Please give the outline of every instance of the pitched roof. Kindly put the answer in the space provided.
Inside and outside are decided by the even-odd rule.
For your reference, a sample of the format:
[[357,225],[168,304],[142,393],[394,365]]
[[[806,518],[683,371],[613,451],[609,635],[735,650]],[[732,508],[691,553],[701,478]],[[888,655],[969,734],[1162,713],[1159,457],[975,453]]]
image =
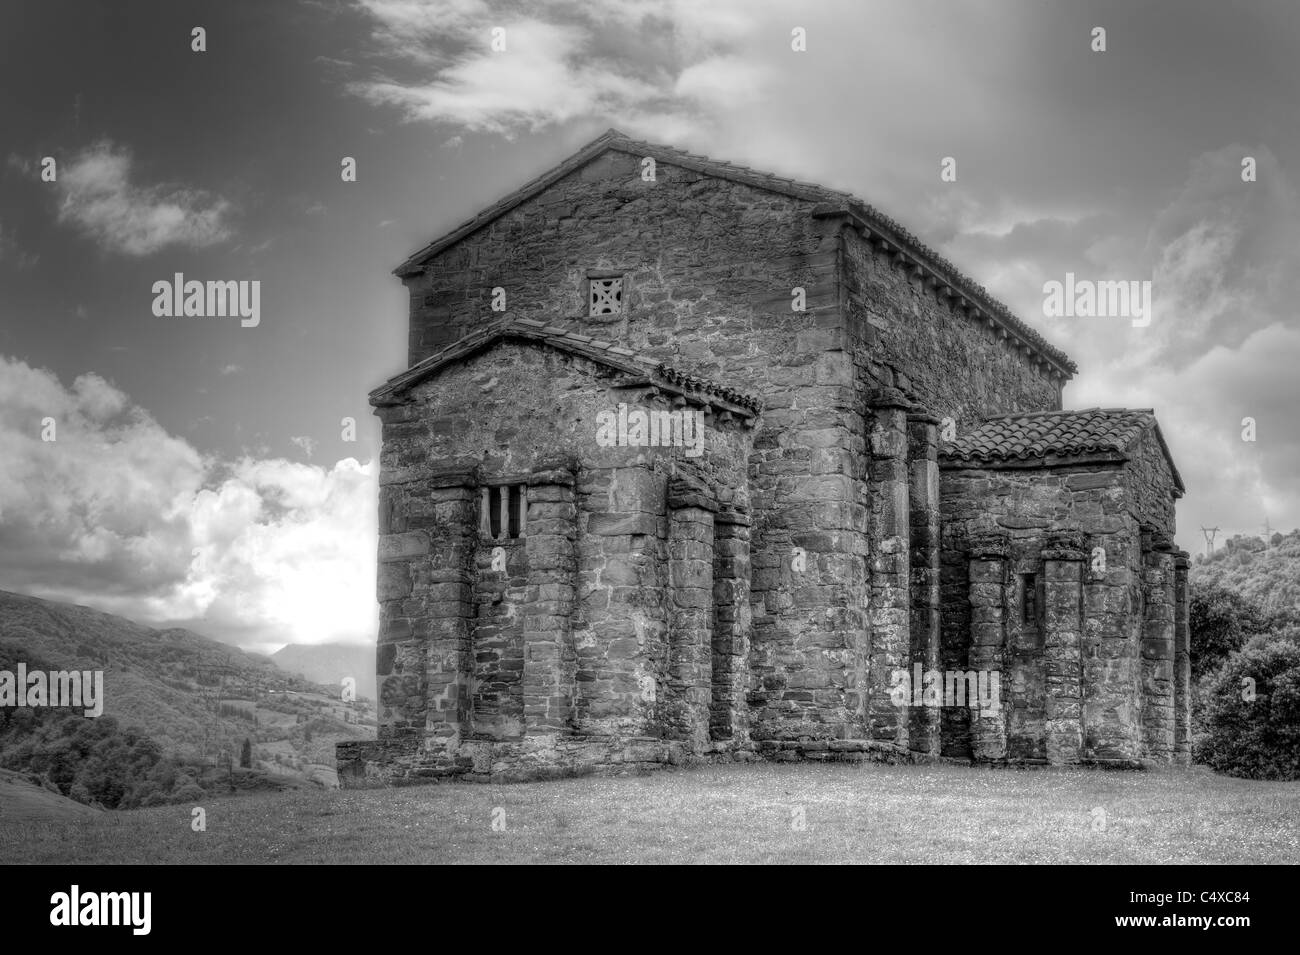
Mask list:
[[370,393],[370,403],[377,406],[399,402],[402,393],[446,367],[480,352],[502,341],[518,341],[539,344],[592,360],[625,374],[624,385],[653,385],[662,391],[747,418],[755,418],[763,405],[758,398],[712,380],[694,375],[663,363],[656,357],[632,351],[613,343],[530,319],[504,320],[475,331],[391,379]]
[[1068,374],[1077,373],[1077,366],[1064,352],[1054,346],[940,254],[894,220],[865,201],[849,193],[708,158],[670,147],[632,139],[612,128],[557,165],[486,208],[445,235],[415,252],[393,271],[403,277],[418,273],[424,263],[607,151],[614,150],[713,176],[816,203],[815,215],[826,216],[842,214],[852,217],[858,228],[893,249],[906,250],[910,264],[922,270],[937,286],[949,288],[981,316],[986,317]]
[[939,458],[949,466],[992,466],[1022,463],[1063,463],[1067,460],[1087,456],[1126,460],[1132,447],[1149,431],[1154,431],[1179,493],[1183,493],[1185,488],[1162,435],[1152,409],[1092,409],[1007,414],[988,417],[976,428],[944,444],[939,451]]

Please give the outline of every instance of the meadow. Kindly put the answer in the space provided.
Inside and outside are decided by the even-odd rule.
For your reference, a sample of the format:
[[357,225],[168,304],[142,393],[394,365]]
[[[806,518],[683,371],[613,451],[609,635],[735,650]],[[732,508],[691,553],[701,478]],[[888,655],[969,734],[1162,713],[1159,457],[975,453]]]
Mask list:
[[672,770],[644,776],[592,777],[512,785],[457,784],[354,791],[301,790],[212,799],[203,804],[206,831],[193,830],[194,806],[176,805],[44,821],[30,817],[17,826],[0,811],[0,863],[1035,863],[1244,864],[1300,862],[1300,782],[1259,782],[1214,775],[1203,768],[1129,772],[1070,769],[991,769],[952,765],[896,766],[877,764],[732,764]]

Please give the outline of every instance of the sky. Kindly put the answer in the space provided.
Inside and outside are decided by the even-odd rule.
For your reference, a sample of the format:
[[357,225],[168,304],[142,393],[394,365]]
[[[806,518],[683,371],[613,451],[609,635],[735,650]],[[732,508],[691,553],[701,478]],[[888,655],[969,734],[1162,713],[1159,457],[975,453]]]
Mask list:
[[[1218,538],[1300,525],[1300,416],[1296,412],[1300,322],[1300,4],[1259,0],[1091,2],[1041,0],[777,2],[773,0],[541,0],[511,4],[474,0],[135,0],[106,4],[13,0],[0,5],[0,588],[84,604],[155,625],[182,626],[254,650],[286,644],[373,641],[378,429],[365,395],[405,366],[407,298],[391,270],[409,254],[609,129],[858,194],[921,236],[1079,363],[1065,407],[1154,407],[1188,490],[1179,507],[1178,545],[1203,552],[1202,526],[1221,527]],[[1043,284],[1078,278],[1152,282],[1152,321],[1045,315]],[[154,284],[175,277],[261,282],[258,318],[156,316]],[[943,159],[955,159],[956,181],[940,177]],[[340,174],[345,156],[356,161],[355,182]]]

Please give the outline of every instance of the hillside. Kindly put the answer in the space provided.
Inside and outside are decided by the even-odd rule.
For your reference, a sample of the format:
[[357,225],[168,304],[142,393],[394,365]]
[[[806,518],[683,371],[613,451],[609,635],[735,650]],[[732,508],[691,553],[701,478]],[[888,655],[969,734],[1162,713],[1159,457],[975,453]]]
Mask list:
[[284,671],[300,675],[315,683],[338,688],[346,676],[355,679],[357,694],[372,700],[376,697],[375,645],[327,643],[314,645],[288,644],[269,658]]
[[54,773],[70,793],[77,760],[63,754],[70,742],[82,747],[79,758],[84,762],[112,749],[133,732],[155,743],[158,754],[143,751],[139,742],[129,743],[142,771],[156,759],[183,764],[181,786],[191,778],[207,786],[231,760],[237,760],[244,739],[251,740],[253,762],[250,775],[237,783],[227,770],[222,779],[241,786],[262,779],[269,788],[301,784],[334,785],[333,751],[336,741],[373,737],[373,707],[368,701],[342,704],[337,683],[324,687],[282,670],[266,657],[251,655],[183,629],[153,629],[123,618],[81,607],[0,591],[0,669],[14,670],[20,661],[30,668],[102,670],[104,685],[103,717],[95,721],[66,709],[0,709],[0,765],[12,770]]
[[101,811],[73,800],[35,783],[25,775],[0,768],[0,817],[7,824],[41,821],[74,821],[97,817]]
[[1293,612],[1300,613],[1300,530],[1294,530],[1287,534],[1274,533],[1266,546],[1262,538],[1238,535],[1220,544],[1210,557],[1198,556],[1189,572],[1192,586],[1219,585],[1256,603],[1270,614]]

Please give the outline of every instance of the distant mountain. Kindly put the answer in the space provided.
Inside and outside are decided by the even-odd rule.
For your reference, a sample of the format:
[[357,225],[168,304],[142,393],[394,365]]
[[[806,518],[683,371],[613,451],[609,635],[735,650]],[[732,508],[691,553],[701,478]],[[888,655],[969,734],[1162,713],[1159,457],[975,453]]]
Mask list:
[[289,644],[269,657],[283,671],[300,675],[313,682],[338,688],[345,677],[355,678],[357,694],[371,700],[376,698],[376,653],[374,645],[328,643],[315,645]]
[[1196,559],[1190,572],[1191,586],[1218,585],[1249,599],[1270,614],[1300,613],[1300,531],[1294,530],[1287,534],[1274,533],[1267,542],[1262,538],[1239,535],[1220,543],[1214,554]]
[[121,617],[78,606],[0,591],[0,647],[37,658],[52,668],[104,670],[105,713],[126,724],[136,724],[165,749],[182,751],[203,739],[216,696],[235,697],[252,694],[259,687],[288,690],[293,681],[268,662],[258,662],[234,648],[183,629],[156,630]]
[[[202,784],[231,758],[237,759],[244,738],[253,742],[253,778],[265,778],[276,786],[301,783],[332,785],[334,742],[374,737],[373,706],[342,703],[337,680],[323,686],[284,671],[265,656],[249,654],[184,629],[153,629],[124,618],[78,606],[0,591],[0,670],[14,671],[21,661],[30,668],[103,671],[105,732],[90,733],[80,724],[101,722],[62,709],[0,708],[0,766],[22,773],[36,772],[51,779],[65,795],[79,796],[71,776],[95,754],[114,753],[117,739],[134,732],[151,739],[165,759],[186,764],[183,777],[195,776]],[[82,755],[69,755],[63,737],[83,747]],[[373,683],[373,650],[369,667]]]

